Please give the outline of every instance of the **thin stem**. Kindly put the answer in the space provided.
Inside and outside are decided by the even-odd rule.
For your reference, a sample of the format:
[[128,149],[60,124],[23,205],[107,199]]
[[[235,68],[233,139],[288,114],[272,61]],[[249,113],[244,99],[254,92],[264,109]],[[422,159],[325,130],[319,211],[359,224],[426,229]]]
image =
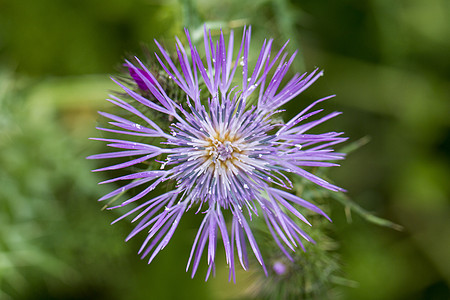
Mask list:
[[[288,37],[292,38],[291,42],[296,49],[302,49],[298,37],[298,33],[295,29],[294,20],[299,17],[294,15],[293,10],[288,7],[288,0],[277,0],[273,2],[274,11],[277,22],[280,26],[281,32],[284,38]],[[303,51],[299,51],[296,59],[294,62],[296,69],[300,74],[306,71],[303,54],[302,56]]]
[[198,28],[200,25],[200,18],[197,10],[193,2],[195,2],[192,0],[180,0],[180,1],[182,8],[183,19],[182,26],[186,28]]
[[332,197],[338,201],[347,208],[351,209],[351,210],[359,215],[367,221],[373,223],[377,225],[391,228],[395,230],[401,231],[403,230],[403,226],[397,224],[385,219],[376,216],[366,210],[354,202],[347,196],[343,193],[334,193]]

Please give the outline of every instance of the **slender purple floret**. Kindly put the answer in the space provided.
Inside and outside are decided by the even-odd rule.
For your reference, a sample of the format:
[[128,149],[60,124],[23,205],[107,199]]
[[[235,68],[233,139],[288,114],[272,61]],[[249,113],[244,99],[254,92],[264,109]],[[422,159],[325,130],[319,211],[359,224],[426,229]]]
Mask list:
[[[231,31],[227,44],[222,32],[217,42],[205,28],[203,55],[193,44],[186,29],[188,48],[177,38],[176,49],[178,60],[174,61],[165,49],[155,41],[160,53],[156,57],[162,68],[186,96],[186,99],[171,99],[146,66],[136,58],[137,66],[127,61],[125,65],[140,89],[148,91],[154,96],[150,99],[114,80],[137,104],[144,105],[156,112],[168,115],[173,120],[169,132],[163,131],[151,117],[142,113],[131,104],[112,95],[109,101],[139,118],[139,124],[108,113],[102,113],[117,129],[98,128],[122,135],[123,139],[99,139],[119,151],[87,157],[93,159],[129,157],[128,161],[95,170],[100,171],[123,169],[154,159],[162,165],[157,169],[133,173],[103,182],[129,181],[125,185],[101,198],[105,201],[135,187],[143,187],[138,194],[109,210],[144,200],[116,221],[137,213],[132,222],[138,223],[126,240],[143,231],[148,234],[139,252],[142,257],[149,257],[149,263],[170,241],[184,213],[192,209],[203,214],[203,220],[194,239],[186,270],[191,269],[194,277],[204,251],[209,266],[206,279],[215,271],[215,259],[218,239],[223,244],[231,278],[235,278],[236,259],[245,270],[249,268],[248,251],[252,252],[267,274],[262,255],[251,229],[251,218],[262,215],[279,248],[291,259],[289,251],[303,246],[302,240],[314,242],[297,224],[296,219],[311,225],[296,207],[300,206],[329,218],[320,208],[292,193],[291,175],[298,175],[334,192],[343,190],[307,171],[303,167],[323,167],[338,166],[333,161],[344,159],[344,154],[334,152],[332,146],[346,140],[341,132],[309,133],[310,129],[340,114],[336,112],[310,120],[323,109],[313,110],[316,105],[332,96],[315,101],[285,123],[273,117],[283,105],[295,98],[319,78],[324,72],[316,70],[309,74],[295,74],[287,83],[282,84],[296,53],[289,57],[284,51],[287,43],[277,53],[272,53],[272,39],[264,42],[259,55],[250,69],[249,53],[251,28],[244,29],[240,48],[234,56],[234,35]],[[165,182],[174,182],[174,188],[150,199],[144,197]],[[149,144],[126,140],[127,135],[145,137]],[[230,212],[231,219],[227,221],[224,215],[225,209]],[[161,143],[153,146],[156,137]],[[207,87],[201,90],[201,84]]]
[[129,71],[130,75],[136,83],[141,90],[148,90],[147,86],[143,80],[141,79],[141,75],[142,76],[152,83],[153,84],[154,84],[153,80],[151,78],[145,71],[141,69],[129,68]]

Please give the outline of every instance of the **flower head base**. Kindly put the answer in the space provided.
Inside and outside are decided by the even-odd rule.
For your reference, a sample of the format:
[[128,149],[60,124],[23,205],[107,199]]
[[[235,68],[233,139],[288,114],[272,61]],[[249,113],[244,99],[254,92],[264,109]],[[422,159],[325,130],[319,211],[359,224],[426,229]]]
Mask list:
[[[295,57],[295,53],[288,60],[284,50],[286,44],[271,58],[272,40],[265,41],[253,69],[249,68],[249,52],[251,28],[245,30],[236,60],[233,56],[234,35],[231,31],[227,47],[223,34],[215,42],[205,28],[204,38],[205,54],[204,60],[186,32],[189,53],[177,37],[177,48],[178,63],[174,62],[163,47],[156,42],[163,58],[156,57],[164,71],[186,95],[186,99],[171,99],[150,71],[136,57],[139,67],[127,61],[126,65],[139,90],[150,91],[152,98],[148,98],[116,81],[133,100],[173,119],[169,132],[164,131],[151,116],[145,115],[131,104],[112,95],[109,101],[139,118],[143,122],[135,122],[107,113],[100,113],[119,129],[98,128],[120,134],[145,137],[149,143],[115,139],[96,139],[109,142],[108,146],[123,150],[90,156],[91,159],[130,157],[129,161],[95,170],[100,171],[126,168],[157,158],[161,166],[156,169],[144,170],[103,182],[131,180],[128,184],[104,196],[100,200],[108,199],[137,186],[143,187],[141,192],[112,209],[132,203],[142,198],[164,182],[175,182],[173,189],[140,204],[118,219],[137,213],[133,221],[140,220],[126,240],[145,230],[149,233],[139,252],[151,262],[159,251],[168,244],[183,214],[193,207],[205,214],[194,241],[187,268],[192,265],[192,277],[196,272],[202,254],[207,244],[208,278],[214,267],[217,239],[219,231],[225,250],[227,263],[230,267],[230,277],[234,278],[235,252],[243,269],[248,268],[246,239],[259,262],[266,271],[262,257],[246,216],[262,215],[278,246],[290,258],[286,247],[294,251],[297,246],[303,247],[301,239],[314,242],[293,220],[298,219],[310,225],[293,204],[299,205],[327,217],[318,207],[290,193],[292,186],[289,176],[293,174],[299,175],[325,188],[336,191],[341,189],[303,169],[303,167],[325,167],[337,165],[326,161],[343,159],[343,154],[333,152],[332,146],[345,140],[339,133],[308,134],[308,130],[340,113],[334,112],[314,121],[305,121],[322,110],[310,111],[315,105],[329,97],[318,100],[307,107],[286,123],[274,120],[273,116],[281,106],[296,97],[323,74],[316,70],[310,74],[296,75],[280,89],[281,83]],[[222,210],[230,210],[232,217],[229,231]],[[242,82],[238,83],[236,73],[242,73]],[[199,88],[202,84],[207,87],[205,92]]]

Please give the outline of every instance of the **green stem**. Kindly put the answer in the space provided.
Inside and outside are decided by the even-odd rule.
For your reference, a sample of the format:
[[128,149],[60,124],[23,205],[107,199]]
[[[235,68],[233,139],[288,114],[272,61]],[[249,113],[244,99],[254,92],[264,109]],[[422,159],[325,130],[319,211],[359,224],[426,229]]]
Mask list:
[[348,154],[360,148],[370,142],[370,138],[369,136],[365,136],[361,138],[341,148],[338,152],[340,152]]
[[279,25],[283,36],[291,38],[291,42],[294,47],[299,50],[297,58],[294,62],[296,69],[300,72],[306,71],[304,60],[301,49],[301,46],[298,38],[296,38],[298,34],[295,29],[294,22],[296,18],[292,10],[288,6],[288,0],[277,0],[273,2],[274,11],[277,22]]
[[182,23],[183,27],[188,28],[196,28],[201,25],[200,24],[200,18],[198,12],[195,7],[193,0],[180,0],[182,8],[183,17],[183,21]]
[[376,216],[372,214],[354,202],[347,196],[343,193],[334,193],[333,198],[340,202],[343,205],[359,215],[367,221],[377,225],[391,228],[395,230],[401,231],[403,230],[403,226],[397,224],[385,219]]

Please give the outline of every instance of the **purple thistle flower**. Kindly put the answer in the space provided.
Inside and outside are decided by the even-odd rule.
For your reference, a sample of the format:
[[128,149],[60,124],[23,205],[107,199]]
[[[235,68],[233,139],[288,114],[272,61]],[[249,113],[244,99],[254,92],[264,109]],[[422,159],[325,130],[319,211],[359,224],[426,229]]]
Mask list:
[[[132,180],[99,200],[109,199],[135,187],[144,186],[141,192],[111,209],[124,206],[139,200],[164,182],[175,182],[174,188],[140,204],[112,223],[138,212],[132,222],[139,221],[126,240],[144,230],[149,233],[138,253],[143,257],[149,256],[149,263],[168,244],[184,213],[193,207],[204,216],[191,250],[186,271],[192,266],[192,277],[196,273],[203,251],[207,248],[207,280],[214,269],[217,241],[220,233],[230,271],[230,280],[235,278],[235,253],[244,270],[248,268],[247,243],[267,274],[265,264],[249,224],[253,214],[262,215],[279,248],[291,259],[286,247],[294,251],[299,246],[303,248],[302,239],[314,242],[295,222],[295,218],[311,225],[295,206],[301,206],[329,218],[320,208],[288,192],[293,188],[289,174],[299,175],[329,190],[338,191],[343,190],[307,171],[302,167],[326,167],[338,165],[327,161],[343,159],[344,154],[333,152],[332,146],[345,140],[338,131],[312,135],[308,130],[341,113],[334,112],[314,121],[306,120],[323,110],[310,111],[314,106],[332,96],[318,100],[308,106],[286,123],[273,118],[280,107],[296,97],[324,73],[315,70],[310,74],[297,74],[280,89],[281,83],[297,53],[288,58],[284,50],[287,43],[271,58],[272,39],[265,41],[253,68],[249,68],[249,53],[251,28],[244,29],[241,45],[236,57],[233,56],[234,37],[231,31],[227,47],[222,32],[218,41],[214,41],[205,28],[204,37],[205,55],[203,61],[187,30],[188,49],[176,38],[177,62],[173,61],[166,50],[155,40],[163,58],[155,55],[162,68],[186,95],[186,105],[182,105],[170,98],[146,66],[137,59],[138,67],[126,61],[126,66],[141,90],[149,90],[154,99],[150,100],[113,79],[133,99],[155,111],[170,116],[174,120],[168,133],[132,105],[112,95],[109,101],[141,119],[139,124],[111,114],[100,112],[119,130],[99,128],[121,134],[146,137],[150,143],[157,138],[163,142],[155,145],[118,139],[95,139],[108,142],[108,146],[124,150],[87,157],[95,159],[130,157],[126,162],[94,170],[102,171],[126,168],[162,156],[160,168],[130,174],[102,182],[106,183],[125,180]],[[229,210],[232,216],[230,230],[223,214],[223,210]],[[242,73],[242,83],[238,81],[237,73]],[[207,90],[201,91],[199,86],[203,82]]]

